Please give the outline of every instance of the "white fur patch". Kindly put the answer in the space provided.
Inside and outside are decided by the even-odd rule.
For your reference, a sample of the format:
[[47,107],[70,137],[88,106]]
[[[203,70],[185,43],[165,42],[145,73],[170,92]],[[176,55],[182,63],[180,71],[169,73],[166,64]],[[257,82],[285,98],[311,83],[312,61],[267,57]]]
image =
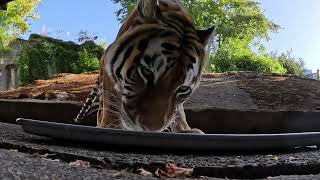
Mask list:
[[197,85],[192,82],[194,78],[195,77],[199,76],[199,61],[200,60],[196,59],[196,63],[193,64],[193,68],[188,70],[187,75],[186,73],[186,77],[183,84],[183,85],[191,87],[191,89],[194,89]]
[[[164,72],[166,68],[167,63],[166,58],[167,57],[160,52],[165,49],[160,45],[164,42],[160,39],[153,39],[148,45],[144,54],[144,56],[148,56],[152,57],[155,55],[159,55],[154,61],[153,63],[149,65],[145,62],[144,58],[140,60],[141,65],[148,68],[153,74],[154,76],[154,82],[152,83],[156,84],[160,77]],[[143,76],[141,70],[142,69],[138,69],[139,73],[146,83],[147,81]],[[161,64],[161,68],[160,66]]]

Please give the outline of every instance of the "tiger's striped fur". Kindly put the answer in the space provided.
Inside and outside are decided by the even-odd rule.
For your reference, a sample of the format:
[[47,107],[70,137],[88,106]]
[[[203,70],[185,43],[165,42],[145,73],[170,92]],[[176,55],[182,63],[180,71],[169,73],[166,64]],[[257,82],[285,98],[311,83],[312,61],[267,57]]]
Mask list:
[[[190,128],[186,120],[183,105],[184,101],[189,98],[192,93],[198,86],[201,77],[202,71],[208,60],[209,50],[209,46],[214,35],[214,28],[201,31],[195,29],[191,19],[180,0],[138,0],[137,7],[122,26],[115,41],[106,50],[100,62],[99,85],[99,89],[100,93],[96,93],[95,97],[99,96],[99,108],[97,116],[97,127],[103,127],[122,128],[124,129],[142,131],[161,131],[170,126],[172,131],[179,132],[188,132],[203,133],[199,130]],[[93,100],[87,100],[86,105],[75,120],[80,120],[89,110]]]
[[100,83],[98,79],[95,84],[95,86],[90,93],[87,98],[85,103],[83,104],[82,108],[79,113],[78,113],[76,118],[73,120],[77,123],[80,122],[87,116],[95,112],[99,108],[99,104],[100,90]]

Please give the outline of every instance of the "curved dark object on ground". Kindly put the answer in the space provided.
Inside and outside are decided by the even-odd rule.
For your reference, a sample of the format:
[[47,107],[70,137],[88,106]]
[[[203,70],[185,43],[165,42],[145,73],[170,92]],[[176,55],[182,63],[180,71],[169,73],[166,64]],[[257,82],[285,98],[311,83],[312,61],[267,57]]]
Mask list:
[[61,123],[47,122],[21,118],[16,121],[22,125],[23,130],[28,133],[55,138],[103,144],[107,145],[132,146],[156,148],[175,149],[210,151],[251,151],[271,149],[283,149],[320,144],[320,132],[287,133],[273,134],[208,134],[204,135],[184,134],[167,133],[145,132],[139,132],[119,130],[76,125],[65,124]]
[[[288,133],[313,132],[320,132],[320,111],[273,111],[251,110],[221,109],[206,107],[192,108],[192,106],[185,108],[187,118],[191,127],[200,129],[209,134],[265,134]],[[76,102],[45,101],[37,100],[15,100],[0,100],[0,122],[11,123],[16,123],[16,119],[20,117],[28,119],[36,119],[44,121],[63,123],[70,123],[79,111],[81,108],[81,104]],[[96,122],[96,114],[93,113],[82,125],[88,125],[95,126]]]

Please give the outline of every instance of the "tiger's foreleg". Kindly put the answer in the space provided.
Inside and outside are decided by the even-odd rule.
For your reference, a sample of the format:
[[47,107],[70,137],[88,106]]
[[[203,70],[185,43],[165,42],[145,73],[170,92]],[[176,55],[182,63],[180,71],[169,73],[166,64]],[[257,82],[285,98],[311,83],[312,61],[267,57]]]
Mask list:
[[183,106],[183,104],[182,104],[178,106],[177,109],[175,122],[173,122],[171,128],[173,132],[182,133],[189,133],[200,134],[204,134],[204,132],[199,129],[195,128],[190,128],[190,127],[187,122],[186,117]]

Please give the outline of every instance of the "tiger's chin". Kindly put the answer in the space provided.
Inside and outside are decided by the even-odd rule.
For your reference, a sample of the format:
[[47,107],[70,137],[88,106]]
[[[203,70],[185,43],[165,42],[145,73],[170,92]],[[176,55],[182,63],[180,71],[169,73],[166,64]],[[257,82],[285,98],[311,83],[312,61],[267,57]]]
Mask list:
[[136,125],[133,126],[125,125],[123,127],[124,130],[133,131],[141,131],[139,132],[143,131],[146,131],[143,127]]
[[131,125],[131,123],[129,124],[125,122],[123,122],[122,129],[132,131],[136,131],[143,132],[141,131],[154,132],[162,132],[166,127],[165,125],[160,127],[161,128],[149,128],[144,126],[139,123],[135,124],[132,123]]

